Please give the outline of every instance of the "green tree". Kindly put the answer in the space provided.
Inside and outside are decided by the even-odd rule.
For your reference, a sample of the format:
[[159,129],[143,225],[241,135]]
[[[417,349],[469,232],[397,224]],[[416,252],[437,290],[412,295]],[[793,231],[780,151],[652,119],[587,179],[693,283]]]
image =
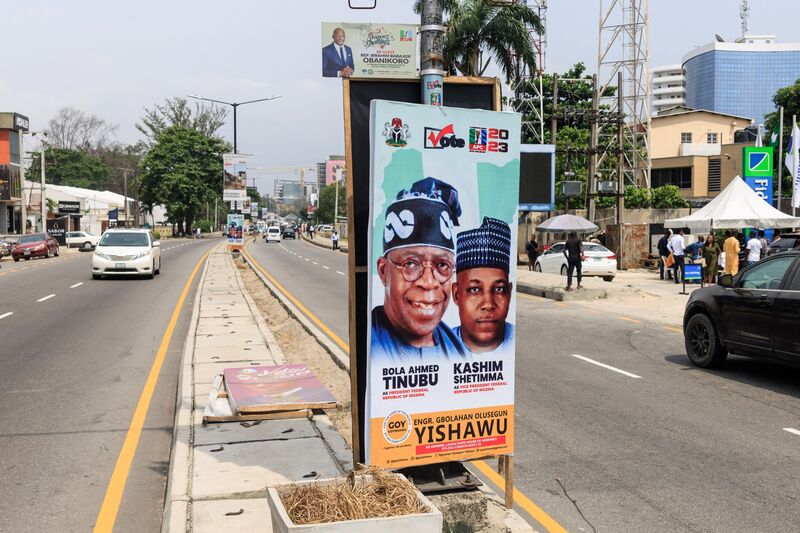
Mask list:
[[246,190],[247,195],[252,203],[259,203],[260,207],[261,206],[265,205],[261,203],[261,197],[256,188],[251,187],[247,187]]
[[[336,200],[336,188],[331,184],[321,189],[319,193],[319,204],[315,214],[317,220],[321,223],[334,223],[334,211]],[[338,216],[341,217],[347,216],[347,209],[345,193],[345,187],[341,182],[337,182],[338,191]]]
[[[47,183],[99,190],[105,189],[110,170],[99,158],[74,149],[62,148],[46,148],[45,153],[45,178]],[[28,179],[37,180],[41,171],[41,159],[39,154],[35,154],[30,168],[27,172]]]
[[[536,69],[536,60],[526,24],[542,33],[543,27],[538,14],[529,6],[517,3],[503,6],[498,6],[490,0],[445,0],[445,11],[450,17],[444,23],[448,27],[444,41],[444,57],[445,69],[452,74],[461,74],[467,76],[482,76],[493,59],[502,72],[507,81],[519,79],[522,65],[526,65],[531,72]],[[420,13],[420,2],[416,1],[415,12]]]
[[[792,120],[792,115],[800,115],[800,79],[797,79],[794,84],[778,90],[773,97],[773,101],[777,109],[783,106],[784,110],[784,120],[782,127],[784,142],[784,149],[786,149],[786,144],[791,134]],[[783,183],[782,192],[784,197],[791,196],[792,190],[792,180],[791,176],[787,174],[783,168],[777,168],[777,154],[775,160],[776,162],[774,172],[775,180],[779,175],[783,177]],[[769,136],[772,132],[776,130],[779,119],[779,110],[766,115],[765,120],[766,135]]]
[[141,163],[141,200],[148,207],[159,204],[165,205],[169,220],[177,224],[179,233],[188,233],[192,228],[197,215],[205,206],[206,201],[213,201],[222,193],[222,154],[226,148],[224,143],[219,139],[207,136],[193,129],[182,126],[171,126],[162,131],[156,143],[145,155]]
[[[186,98],[177,97],[166,99],[164,103],[150,108],[145,108],[145,114],[135,126],[145,137],[144,145],[151,146],[156,143],[161,133],[171,126],[179,126],[194,130],[208,137],[214,137],[225,122],[228,112],[227,108],[214,105],[207,106],[196,102],[193,109]],[[226,151],[231,149],[226,145]]]

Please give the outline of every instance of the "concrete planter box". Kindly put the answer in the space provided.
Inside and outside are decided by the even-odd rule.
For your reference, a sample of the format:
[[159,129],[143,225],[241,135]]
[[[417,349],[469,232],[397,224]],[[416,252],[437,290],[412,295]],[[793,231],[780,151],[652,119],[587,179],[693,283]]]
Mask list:
[[[432,510],[428,513],[407,515],[387,518],[375,518],[306,525],[295,525],[290,519],[278,494],[279,487],[268,487],[268,499],[272,520],[272,525],[274,533],[304,532],[313,533],[376,533],[404,533],[408,532],[421,533],[441,533],[443,525],[443,514],[422,493],[417,492],[419,500]],[[343,482],[344,478],[310,481],[297,482],[298,485],[317,484],[323,485]],[[357,483],[367,481],[370,476],[357,476]],[[393,475],[403,477],[398,474]]]

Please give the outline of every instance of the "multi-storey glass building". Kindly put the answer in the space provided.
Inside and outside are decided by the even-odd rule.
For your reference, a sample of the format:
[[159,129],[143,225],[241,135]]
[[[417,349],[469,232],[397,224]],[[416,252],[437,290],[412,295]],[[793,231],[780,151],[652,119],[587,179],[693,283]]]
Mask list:
[[688,107],[753,118],[756,123],[762,123],[766,114],[776,110],[772,99],[778,89],[794,84],[800,77],[800,43],[778,43],[773,35],[747,35],[736,42],[715,42],[697,48],[685,56],[682,63],[686,84],[685,103]]

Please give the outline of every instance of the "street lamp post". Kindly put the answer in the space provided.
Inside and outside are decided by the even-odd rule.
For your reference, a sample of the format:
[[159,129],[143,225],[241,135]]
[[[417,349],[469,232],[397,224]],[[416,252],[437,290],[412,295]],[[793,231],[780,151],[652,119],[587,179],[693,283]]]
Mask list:
[[270,97],[241,102],[227,102],[195,95],[187,95],[187,97],[231,106],[233,108],[234,144],[234,153],[238,153],[237,150],[237,109],[239,106],[258,102],[274,100],[281,97],[280,95],[270,96]]

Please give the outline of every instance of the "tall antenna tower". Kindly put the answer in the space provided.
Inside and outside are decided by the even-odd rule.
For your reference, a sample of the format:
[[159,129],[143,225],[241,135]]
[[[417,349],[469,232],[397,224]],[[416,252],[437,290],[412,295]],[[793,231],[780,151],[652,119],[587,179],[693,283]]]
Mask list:
[[742,37],[743,38],[748,34],[750,29],[749,24],[750,10],[748,0],[742,0],[740,6],[739,12],[741,21],[741,25]]
[[[650,187],[650,97],[648,31],[648,0],[599,0],[600,9],[598,49],[598,91],[601,107],[606,107],[610,113],[622,113],[624,117],[622,147],[617,135],[605,135],[601,129],[599,137],[596,169],[602,172],[607,169],[609,177],[612,171],[607,159],[608,153],[619,153],[623,159],[624,185]],[[618,86],[618,72],[622,72],[621,100],[615,96],[605,96],[608,88]]]
[[518,60],[519,80],[512,103],[514,110],[522,114],[522,132],[523,139],[527,138],[532,139],[534,143],[541,144],[545,143],[545,120],[544,116],[543,75],[546,59],[547,35],[546,22],[547,0],[522,0],[523,4],[531,6],[537,13],[545,30],[541,35],[533,27],[528,27],[529,38],[533,46],[537,65],[536,72],[531,72],[522,62]]

